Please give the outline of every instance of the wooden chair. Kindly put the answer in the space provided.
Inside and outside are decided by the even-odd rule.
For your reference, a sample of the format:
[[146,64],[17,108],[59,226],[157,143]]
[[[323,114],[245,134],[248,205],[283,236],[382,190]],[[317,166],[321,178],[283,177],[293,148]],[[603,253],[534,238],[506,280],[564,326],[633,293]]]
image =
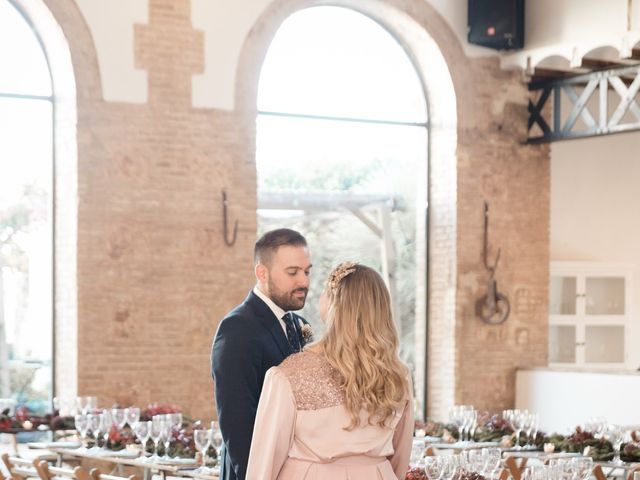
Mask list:
[[98,468],[94,468],[89,472],[90,480],[141,480],[137,475],[131,475],[127,477],[124,477],[101,473]]
[[86,469],[79,466],[72,468],[55,467],[51,465],[45,460],[41,460],[35,464],[39,476],[41,480],[61,480],[65,479],[76,480],[90,480],[90,476]]
[[29,478],[40,478],[36,469],[36,464],[40,459],[30,460],[15,456],[11,456],[5,452],[1,458],[9,473],[11,480],[23,480]]

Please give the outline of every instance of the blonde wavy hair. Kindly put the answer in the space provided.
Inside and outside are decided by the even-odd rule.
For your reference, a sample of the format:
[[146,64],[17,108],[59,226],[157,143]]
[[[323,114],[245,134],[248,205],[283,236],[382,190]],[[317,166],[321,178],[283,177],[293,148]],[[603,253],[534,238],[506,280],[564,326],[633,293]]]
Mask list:
[[346,261],[334,269],[328,278],[326,291],[328,305],[326,318],[327,330],[322,339],[317,342],[331,365],[339,372],[345,393],[346,407],[351,417],[351,423],[346,429],[351,430],[360,425],[362,408],[369,412],[368,424],[385,427],[387,421],[392,418],[401,405],[408,391],[408,370],[398,356],[398,337],[392,314],[389,292],[380,275],[372,268]]

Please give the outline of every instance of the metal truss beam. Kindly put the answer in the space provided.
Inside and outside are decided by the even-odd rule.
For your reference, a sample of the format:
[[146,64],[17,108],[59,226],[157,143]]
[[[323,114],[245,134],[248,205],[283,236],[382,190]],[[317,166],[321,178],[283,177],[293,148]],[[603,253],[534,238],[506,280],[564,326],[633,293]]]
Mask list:
[[[636,65],[604,70],[568,77],[537,81],[529,84],[530,95],[528,108],[529,114],[527,143],[537,144],[567,139],[596,136],[635,130],[640,130],[640,108],[638,96],[640,88],[640,64]],[[618,102],[616,106],[609,105],[611,93]],[[551,113],[551,125],[545,118],[545,112]],[[531,133],[534,126],[538,127],[542,134]],[[570,109],[567,114],[561,110],[568,105]],[[590,101],[597,91],[597,99]],[[577,123],[578,118],[582,119],[582,124]]]

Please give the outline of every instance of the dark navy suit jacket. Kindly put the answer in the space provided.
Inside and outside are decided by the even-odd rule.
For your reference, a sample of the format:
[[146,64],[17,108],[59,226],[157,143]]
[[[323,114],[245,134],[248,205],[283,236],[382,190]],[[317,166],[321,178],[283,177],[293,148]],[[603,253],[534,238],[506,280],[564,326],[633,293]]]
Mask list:
[[[243,303],[226,315],[219,325],[212,347],[211,366],[215,387],[215,395],[218,418],[224,440],[221,457],[221,480],[244,480],[246,473],[255,417],[266,371],[273,366],[277,366],[292,352],[280,322],[265,302],[251,291]],[[296,314],[294,324],[300,339],[300,344],[304,346],[304,340],[299,327],[299,321],[307,322]]]

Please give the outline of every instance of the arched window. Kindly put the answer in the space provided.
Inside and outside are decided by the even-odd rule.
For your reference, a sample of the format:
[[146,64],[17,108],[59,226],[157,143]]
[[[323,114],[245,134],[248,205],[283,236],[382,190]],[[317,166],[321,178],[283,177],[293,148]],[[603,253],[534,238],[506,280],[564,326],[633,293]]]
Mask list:
[[45,410],[51,394],[52,368],[53,226],[53,104],[51,76],[48,63],[38,38],[26,20],[9,0],[0,0],[0,398],[12,398],[19,403],[27,403],[32,411]]
[[425,322],[425,318],[416,318],[416,297],[426,295],[424,282],[417,282],[417,252],[426,250],[424,231],[417,235],[417,215],[423,215],[426,202],[427,124],[426,102],[420,79],[406,52],[387,30],[367,16],[346,8],[321,5],[298,11],[285,20],[273,39],[262,68],[258,92],[257,151],[259,231],[282,226],[299,229],[309,240],[314,267],[311,289],[303,314],[318,329],[322,329],[318,314],[317,301],[329,270],[342,260],[357,260],[378,269],[390,286],[402,345],[401,352],[406,362],[413,364],[416,326]]

